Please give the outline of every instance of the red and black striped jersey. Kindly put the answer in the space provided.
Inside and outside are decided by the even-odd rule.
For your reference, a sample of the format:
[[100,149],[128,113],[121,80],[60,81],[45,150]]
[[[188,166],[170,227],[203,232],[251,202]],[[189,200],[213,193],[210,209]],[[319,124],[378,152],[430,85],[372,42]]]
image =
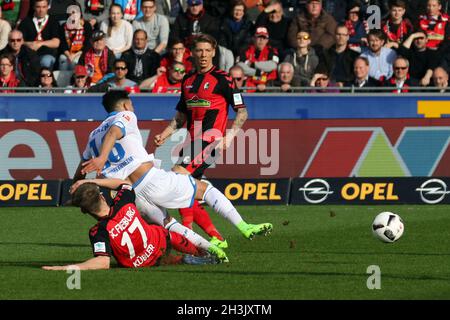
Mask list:
[[[224,136],[228,118],[230,104],[235,111],[240,108],[246,108],[240,90],[236,87],[234,82],[227,73],[213,66],[207,73],[191,73],[185,76],[182,83],[182,93],[176,108],[179,112],[184,112],[187,116],[187,127],[190,134],[191,140],[201,139],[208,142],[214,141],[217,136],[211,129],[216,129]],[[204,134],[207,130],[211,130],[208,133]]]
[[130,185],[122,185],[113,201],[113,205],[110,210],[109,215],[105,218],[100,220],[95,226],[91,228],[89,234],[94,256],[114,256],[120,265],[124,267],[144,267],[154,265],[165,252],[167,246],[166,239],[168,234],[167,230],[160,226],[152,225],[148,225],[142,218],[135,205],[135,195],[134,191]]

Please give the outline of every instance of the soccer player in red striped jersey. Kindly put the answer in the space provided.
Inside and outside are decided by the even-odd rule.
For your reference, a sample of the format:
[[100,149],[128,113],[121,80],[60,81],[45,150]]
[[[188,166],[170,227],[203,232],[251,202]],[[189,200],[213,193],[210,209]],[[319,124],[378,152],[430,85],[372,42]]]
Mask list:
[[[215,67],[213,63],[217,42],[213,37],[203,34],[194,39],[192,52],[197,71],[189,74],[184,78],[181,87],[182,93],[176,108],[177,112],[167,128],[155,136],[154,143],[159,147],[178,129],[186,123],[189,134],[180,153],[179,163],[174,166],[172,170],[182,174],[190,174],[197,179],[201,179],[204,170],[212,164],[211,157],[215,157],[216,153],[229,147],[232,141],[245,122],[248,116],[240,91],[227,73]],[[212,222],[207,212],[196,200],[192,207],[180,209],[180,213],[184,225],[191,228],[193,220],[212,238],[211,242],[225,249],[227,244]],[[229,105],[236,111],[236,117],[231,129],[225,136],[225,131],[228,119]],[[265,233],[263,225],[253,225],[254,230],[253,234]],[[208,131],[221,133],[221,139],[204,133]],[[197,153],[198,146],[201,146],[201,151]],[[250,226],[242,225],[243,229]],[[238,229],[242,231],[238,224]]]
[[[146,224],[135,205],[135,194],[131,185],[123,184],[124,180],[116,179],[94,179],[92,180],[80,180],[71,187],[73,205],[80,207],[82,213],[87,213],[97,219],[98,223],[90,229],[89,235],[94,257],[82,263],[63,266],[43,266],[44,270],[64,270],[77,267],[81,270],[104,269],[110,269],[110,257],[113,256],[121,267],[132,268],[149,267],[167,263],[177,263],[182,261],[169,254],[171,248],[186,254],[198,256],[205,254],[183,236],[174,232],[170,232],[162,226]],[[99,185],[111,188],[119,188],[110,208],[100,191]]]

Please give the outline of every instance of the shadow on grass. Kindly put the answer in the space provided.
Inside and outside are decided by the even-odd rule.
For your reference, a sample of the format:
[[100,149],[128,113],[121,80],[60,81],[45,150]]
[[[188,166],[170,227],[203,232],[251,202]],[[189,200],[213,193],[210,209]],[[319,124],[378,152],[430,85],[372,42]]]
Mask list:
[[7,246],[11,245],[16,246],[45,246],[52,247],[73,248],[77,248],[77,247],[81,248],[88,247],[92,247],[88,244],[81,244],[61,243],[51,243],[45,242],[41,243],[37,242],[0,242],[0,246]]

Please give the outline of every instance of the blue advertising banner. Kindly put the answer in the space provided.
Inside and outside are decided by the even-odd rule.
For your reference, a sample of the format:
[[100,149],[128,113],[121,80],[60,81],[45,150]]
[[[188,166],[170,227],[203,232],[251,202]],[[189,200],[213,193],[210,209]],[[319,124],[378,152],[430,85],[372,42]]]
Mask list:
[[[311,94],[305,95],[259,94],[245,94],[244,98],[248,109],[250,119],[271,120],[298,119],[351,119],[404,118],[433,118],[448,117],[450,113],[450,96],[446,95],[420,94],[403,95],[381,94],[368,95],[364,94],[353,95],[345,94]],[[70,95],[66,94],[34,95],[17,95],[0,96],[0,120],[7,119],[18,121],[31,120],[47,121],[98,120],[104,120],[106,113],[101,104],[101,95],[97,94]],[[136,94],[132,97],[138,119],[143,120],[168,120],[172,119],[179,96],[170,94],[164,95]],[[234,112],[230,112],[230,117],[234,119]]]

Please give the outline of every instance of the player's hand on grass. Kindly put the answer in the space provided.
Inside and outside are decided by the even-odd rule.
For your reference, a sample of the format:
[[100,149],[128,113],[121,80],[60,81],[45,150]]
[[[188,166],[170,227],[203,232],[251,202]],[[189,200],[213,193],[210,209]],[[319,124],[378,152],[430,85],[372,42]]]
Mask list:
[[67,266],[42,266],[42,269],[45,270],[52,271],[67,270]]
[[98,174],[96,175],[100,175],[103,168],[107,160],[100,157],[96,157],[98,158],[93,158],[83,163],[82,164],[83,167],[81,171],[82,174],[87,174],[94,171]]

